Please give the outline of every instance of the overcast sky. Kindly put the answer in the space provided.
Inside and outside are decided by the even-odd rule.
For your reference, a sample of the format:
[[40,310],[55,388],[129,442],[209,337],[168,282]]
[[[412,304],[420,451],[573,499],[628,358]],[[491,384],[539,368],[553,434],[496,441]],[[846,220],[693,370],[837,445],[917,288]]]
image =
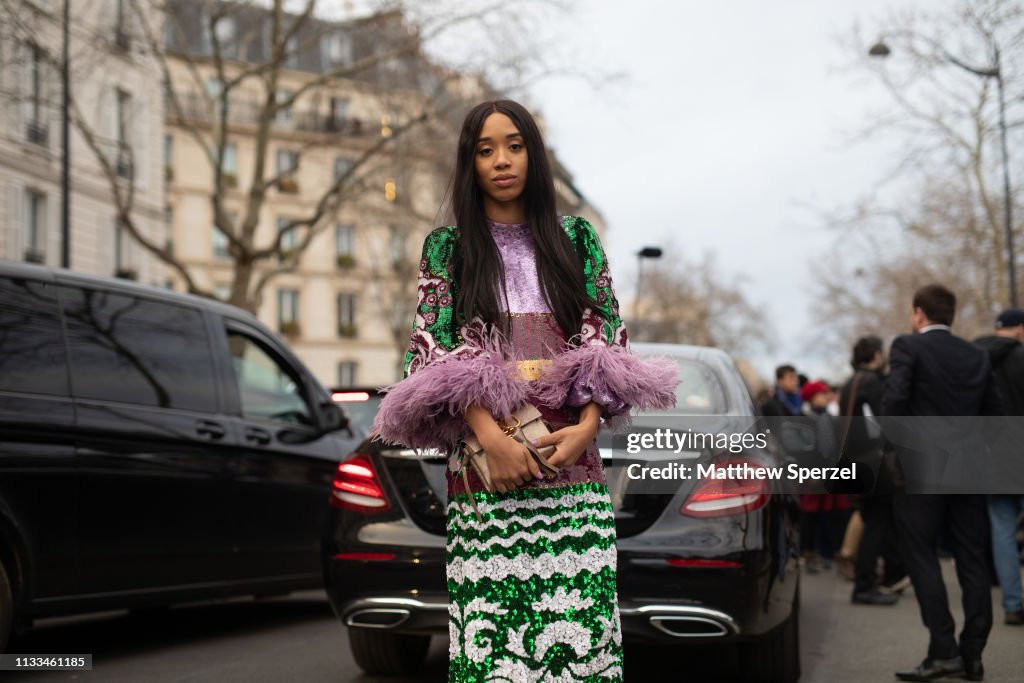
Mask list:
[[548,142],[576,177],[577,185],[603,213],[609,226],[607,245],[620,300],[634,296],[637,249],[663,243],[671,236],[692,258],[712,250],[726,276],[741,274],[744,294],[766,312],[776,331],[776,352],[751,359],[766,379],[777,361],[792,362],[812,376],[826,374],[837,381],[845,371],[849,348],[821,348],[813,340],[826,321],[813,319],[809,309],[814,291],[810,267],[835,241],[811,207],[831,210],[848,204],[878,181],[899,151],[897,139],[854,145],[851,138],[886,101],[880,90],[841,70],[849,61],[838,41],[859,21],[865,27],[881,26],[890,10],[913,6],[945,6],[949,0],[861,0],[852,3],[839,0],[734,0],[730,2],[631,0],[581,0],[572,17],[549,27],[562,52],[601,71],[626,73],[630,82],[601,93],[578,81],[552,78],[531,88],[530,97],[547,118]]

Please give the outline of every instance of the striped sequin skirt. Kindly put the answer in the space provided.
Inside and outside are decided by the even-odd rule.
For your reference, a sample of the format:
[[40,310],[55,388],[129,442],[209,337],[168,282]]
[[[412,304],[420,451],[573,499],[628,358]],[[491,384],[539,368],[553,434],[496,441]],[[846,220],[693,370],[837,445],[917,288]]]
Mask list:
[[[505,681],[517,683],[612,682],[623,679],[622,646],[616,584],[615,522],[607,486],[603,481],[583,481],[561,485],[520,488],[504,494],[473,492],[483,521],[478,520],[465,491],[450,497],[447,512],[447,579],[450,620],[450,682]],[[594,448],[580,459],[600,461]]]

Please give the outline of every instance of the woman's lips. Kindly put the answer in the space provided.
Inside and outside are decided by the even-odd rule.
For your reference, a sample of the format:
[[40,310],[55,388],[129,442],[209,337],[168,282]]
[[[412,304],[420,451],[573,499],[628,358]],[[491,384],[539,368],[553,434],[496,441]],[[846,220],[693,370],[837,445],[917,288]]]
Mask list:
[[498,187],[505,188],[509,187],[516,182],[516,176],[499,176],[494,178],[494,182]]

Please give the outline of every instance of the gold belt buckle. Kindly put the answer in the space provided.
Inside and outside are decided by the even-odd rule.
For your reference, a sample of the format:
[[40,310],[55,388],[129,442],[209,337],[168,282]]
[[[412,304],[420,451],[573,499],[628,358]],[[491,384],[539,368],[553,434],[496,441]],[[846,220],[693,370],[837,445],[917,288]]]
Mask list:
[[551,361],[546,359],[540,359],[538,360],[516,361],[516,369],[518,374],[526,381],[536,381],[542,377],[545,367],[551,364]]

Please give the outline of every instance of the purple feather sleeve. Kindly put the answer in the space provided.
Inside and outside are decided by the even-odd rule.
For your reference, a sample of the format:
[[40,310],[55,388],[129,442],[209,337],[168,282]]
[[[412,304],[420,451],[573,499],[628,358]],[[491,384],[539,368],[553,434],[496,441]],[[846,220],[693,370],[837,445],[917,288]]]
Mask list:
[[500,352],[482,350],[474,355],[448,356],[420,369],[400,382],[388,388],[375,419],[373,430],[386,443],[399,444],[414,448],[447,448],[469,433],[462,413],[471,406],[479,405],[499,419],[509,415],[527,400],[526,390]]
[[579,407],[591,402],[601,404],[606,424],[615,431],[620,431],[630,425],[629,410],[667,409],[676,406],[675,390],[679,383],[677,363],[667,358],[640,358],[631,354],[625,346],[592,343],[566,352],[556,357],[533,389],[533,395],[541,402],[552,407],[565,405]]

